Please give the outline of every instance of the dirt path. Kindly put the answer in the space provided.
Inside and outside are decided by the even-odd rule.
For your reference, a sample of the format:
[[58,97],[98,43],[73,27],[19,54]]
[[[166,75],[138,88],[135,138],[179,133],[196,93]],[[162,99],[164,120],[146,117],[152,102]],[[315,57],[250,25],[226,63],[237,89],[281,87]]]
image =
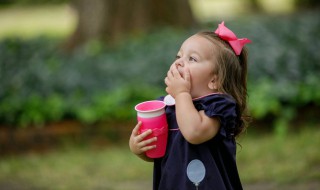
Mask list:
[[284,184],[266,183],[262,183],[248,184],[244,184],[244,189],[247,190],[319,190],[320,188],[320,182],[314,181],[310,181],[312,182],[305,182],[289,184]]
[[[244,190],[319,190],[320,188],[320,182],[314,181],[310,181],[312,182],[308,182],[289,184],[281,184],[281,185],[274,183],[261,182],[252,184],[244,184],[243,186]],[[152,189],[152,182],[150,181],[125,181],[127,182],[117,183],[118,184],[112,183],[101,184],[92,190],[98,189],[115,190],[139,190],[143,189],[145,190]],[[47,187],[49,188],[43,187],[37,187],[33,185],[29,184],[25,181],[7,180],[5,181],[0,181],[0,189],[7,190],[43,190],[50,190],[55,188],[53,187]]]

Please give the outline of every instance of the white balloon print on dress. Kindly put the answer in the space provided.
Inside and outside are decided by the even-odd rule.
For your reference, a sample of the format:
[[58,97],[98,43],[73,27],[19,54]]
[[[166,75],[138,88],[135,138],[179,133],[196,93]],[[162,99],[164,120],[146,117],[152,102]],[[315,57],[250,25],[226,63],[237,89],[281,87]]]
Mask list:
[[196,187],[197,190],[198,190],[198,187],[201,181],[204,179],[206,171],[203,162],[197,159],[194,159],[188,164],[187,169],[187,175],[190,181],[194,183]]

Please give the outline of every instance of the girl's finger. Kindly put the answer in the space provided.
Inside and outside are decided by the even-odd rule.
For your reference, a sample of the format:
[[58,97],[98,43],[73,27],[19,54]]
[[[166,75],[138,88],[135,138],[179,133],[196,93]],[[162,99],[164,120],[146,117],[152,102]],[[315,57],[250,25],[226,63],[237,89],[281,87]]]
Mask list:
[[134,151],[138,154],[140,154],[148,150],[155,148],[155,145],[148,145],[156,141],[158,139],[155,137],[149,139],[148,140],[142,141],[140,141],[140,142],[136,144],[136,149],[135,147],[136,151]]
[[141,146],[144,147],[156,141],[157,141],[157,137],[152,137],[154,138],[151,138],[147,140],[141,142]]
[[166,76],[164,81],[167,86],[169,82],[168,76],[167,78]]
[[150,146],[146,146],[142,148],[141,149],[142,152],[145,152],[152,149],[156,148],[156,145],[152,145]]
[[184,79],[189,82],[190,82],[190,71],[187,67],[185,70],[184,68]]
[[141,126],[142,122],[140,120],[134,128],[132,132],[132,135],[136,136],[139,135],[139,130]]
[[170,68],[171,70],[173,67],[177,67],[177,63],[176,65],[175,63],[171,65]]
[[182,77],[181,76],[177,68],[175,66],[172,70],[173,77],[178,78]]
[[169,94],[171,93],[169,92],[171,92],[169,87],[166,87],[165,91]]
[[172,70],[170,69],[167,73],[167,77],[169,80],[173,78]]
[[145,131],[139,135],[140,141],[141,141],[146,137],[152,133],[152,130],[150,129]]

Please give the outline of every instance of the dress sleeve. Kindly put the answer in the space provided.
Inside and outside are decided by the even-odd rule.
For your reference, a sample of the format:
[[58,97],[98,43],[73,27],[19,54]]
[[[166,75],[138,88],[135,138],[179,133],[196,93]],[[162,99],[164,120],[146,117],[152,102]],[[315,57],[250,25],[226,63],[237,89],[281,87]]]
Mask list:
[[227,137],[233,137],[236,125],[237,117],[237,113],[236,109],[237,107],[236,102],[232,98],[227,95],[213,95],[215,96],[208,97],[197,103],[195,103],[195,107],[199,110],[204,110],[205,114],[209,117],[218,117],[220,120],[220,128],[219,132],[222,136]]
[[157,100],[164,101],[164,97],[166,96],[161,96],[156,99]]

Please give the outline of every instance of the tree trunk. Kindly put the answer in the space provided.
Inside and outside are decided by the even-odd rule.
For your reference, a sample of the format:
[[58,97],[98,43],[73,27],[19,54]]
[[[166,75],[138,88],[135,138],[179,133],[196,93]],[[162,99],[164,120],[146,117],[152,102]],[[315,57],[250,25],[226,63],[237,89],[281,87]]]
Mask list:
[[261,5],[259,4],[259,0],[249,0],[249,7],[251,11],[251,12],[255,12],[258,13],[262,11]]
[[91,40],[100,40],[106,43],[113,43],[117,41],[123,36],[133,32],[145,32],[153,27],[164,26],[185,27],[189,27],[196,24],[188,1],[184,0],[103,0],[74,0],[72,4],[78,15],[78,20],[77,27],[74,32],[70,37],[65,45],[66,49],[70,50]]

